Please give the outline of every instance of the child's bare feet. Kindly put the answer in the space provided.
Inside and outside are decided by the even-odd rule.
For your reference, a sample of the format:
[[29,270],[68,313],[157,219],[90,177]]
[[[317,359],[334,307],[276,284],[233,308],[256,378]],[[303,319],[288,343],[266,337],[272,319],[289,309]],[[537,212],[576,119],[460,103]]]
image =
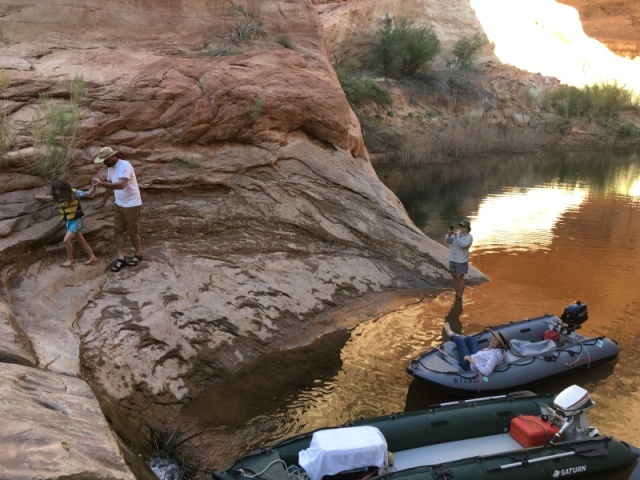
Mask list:
[[452,331],[448,322],[445,322],[444,325],[444,329],[448,336],[450,337],[455,334],[454,333],[453,331]]
[[86,265],[95,265],[93,264],[97,263],[97,257],[94,256],[88,259],[88,260],[83,263]]
[[69,268],[72,264],[73,266],[74,261],[72,260],[68,260],[63,263],[63,264],[59,265],[64,268]]

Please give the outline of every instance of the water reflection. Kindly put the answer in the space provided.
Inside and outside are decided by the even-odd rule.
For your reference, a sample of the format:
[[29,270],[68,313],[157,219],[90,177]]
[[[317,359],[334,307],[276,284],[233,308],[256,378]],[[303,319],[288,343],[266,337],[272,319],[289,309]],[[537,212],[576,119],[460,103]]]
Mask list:
[[558,184],[553,184],[527,189],[511,187],[496,195],[488,195],[480,204],[476,215],[472,220],[475,250],[501,248],[505,250],[520,250],[524,251],[550,247],[553,239],[553,229],[566,212],[577,209],[589,194],[588,189]]

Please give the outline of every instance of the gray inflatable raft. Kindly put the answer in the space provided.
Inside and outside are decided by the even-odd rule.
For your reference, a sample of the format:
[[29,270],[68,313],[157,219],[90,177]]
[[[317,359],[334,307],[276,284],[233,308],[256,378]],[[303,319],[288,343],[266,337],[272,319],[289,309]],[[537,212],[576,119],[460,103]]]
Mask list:
[[[495,332],[506,331],[511,340],[503,362],[488,376],[483,376],[477,370],[463,371],[458,364],[455,344],[449,341],[418,356],[412,360],[407,368],[407,372],[413,376],[440,390],[459,395],[470,396],[511,391],[549,378],[567,375],[595,364],[615,359],[620,351],[619,344],[603,336],[590,338],[576,332],[588,318],[586,304],[577,302],[568,306],[560,318],[554,315],[546,315],[488,328],[474,335],[481,349],[488,347],[492,336],[491,329]],[[558,341],[544,340],[545,332],[558,331]]]

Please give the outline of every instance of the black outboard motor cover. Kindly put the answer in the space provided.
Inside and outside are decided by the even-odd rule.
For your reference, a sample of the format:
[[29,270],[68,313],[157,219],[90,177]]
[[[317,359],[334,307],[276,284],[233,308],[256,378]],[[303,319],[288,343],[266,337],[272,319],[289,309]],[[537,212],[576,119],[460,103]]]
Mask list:
[[561,316],[561,320],[568,325],[569,330],[574,330],[580,328],[581,324],[588,320],[588,316],[587,305],[582,303],[581,301],[577,301],[573,304],[567,306]]

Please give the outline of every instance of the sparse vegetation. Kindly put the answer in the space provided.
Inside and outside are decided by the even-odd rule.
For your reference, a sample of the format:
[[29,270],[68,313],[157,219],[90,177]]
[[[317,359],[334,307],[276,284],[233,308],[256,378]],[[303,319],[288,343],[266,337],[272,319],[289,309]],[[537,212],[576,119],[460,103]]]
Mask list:
[[294,49],[295,46],[292,40],[287,36],[278,36],[275,40],[275,42],[279,44],[288,49]]
[[205,91],[208,79],[208,75],[204,75],[198,79],[196,83],[202,91]]
[[228,40],[232,43],[236,45],[248,40],[265,39],[268,33],[262,19],[249,12],[242,6],[232,4],[229,8],[229,13],[233,19],[233,24],[232,29],[228,36]]
[[184,450],[179,448],[183,441],[179,431],[175,430],[157,430],[151,429],[151,437],[150,452],[153,458],[169,460],[179,468],[180,478],[184,480],[195,480],[198,478],[199,470],[188,453]]
[[70,102],[66,104],[55,103],[48,95],[41,94],[38,103],[39,109],[33,120],[32,129],[34,144],[34,161],[33,168],[35,174],[50,179],[64,176],[72,158],[73,152],[77,144],[80,115],[79,108],[83,86],[82,77],[77,76],[71,81],[69,90],[70,96]]
[[634,108],[638,108],[638,98],[629,90],[614,83],[603,83],[586,86],[582,88],[566,85],[561,85],[550,94],[547,101],[552,109],[558,114],[566,118],[579,118],[610,119],[616,116],[623,110]]
[[471,37],[463,37],[457,40],[454,45],[452,51],[452,57],[451,64],[459,67],[463,69],[469,69],[473,67],[474,62],[482,48],[487,45],[488,41],[485,35],[478,32]]
[[11,126],[5,114],[0,117],[0,168],[3,168],[5,166],[7,159],[6,155],[11,149],[13,145],[13,134]]
[[353,58],[349,58],[341,64],[335,67],[336,74],[346,96],[348,101],[354,110],[364,103],[372,103],[380,107],[387,107],[392,105],[392,100],[389,92],[378,84],[374,79],[366,77],[358,73],[361,69],[361,65],[359,61]]
[[[268,33],[263,20],[245,9],[245,7],[232,3],[228,10],[233,22],[230,31],[225,35],[221,46],[215,42],[208,43],[200,52],[201,56],[220,57],[235,55],[242,53],[241,44],[246,41],[263,39],[267,37]],[[283,40],[283,47],[291,40]]]
[[[11,80],[9,75],[7,71],[4,67],[0,67],[0,89],[5,90],[9,88],[11,84]],[[6,92],[3,92],[3,95],[6,99]]]
[[393,78],[404,76],[414,76],[424,71],[428,65],[440,51],[441,47],[440,42],[432,28],[416,24],[413,20],[403,17],[395,20],[388,13],[384,18],[382,26],[378,33],[378,38],[373,47],[373,56],[372,63],[373,67],[384,75]]
[[254,102],[249,111],[249,116],[251,120],[255,120],[260,114],[263,108],[266,103],[266,99],[262,97],[257,97]]
[[201,51],[201,55],[205,56],[216,57],[221,57],[239,54],[242,51],[238,48],[227,46],[218,46],[211,44],[209,44]]
[[620,135],[624,137],[632,137],[637,136],[638,132],[638,131],[634,123],[630,122],[627,122],[620,126],[619,131]]

